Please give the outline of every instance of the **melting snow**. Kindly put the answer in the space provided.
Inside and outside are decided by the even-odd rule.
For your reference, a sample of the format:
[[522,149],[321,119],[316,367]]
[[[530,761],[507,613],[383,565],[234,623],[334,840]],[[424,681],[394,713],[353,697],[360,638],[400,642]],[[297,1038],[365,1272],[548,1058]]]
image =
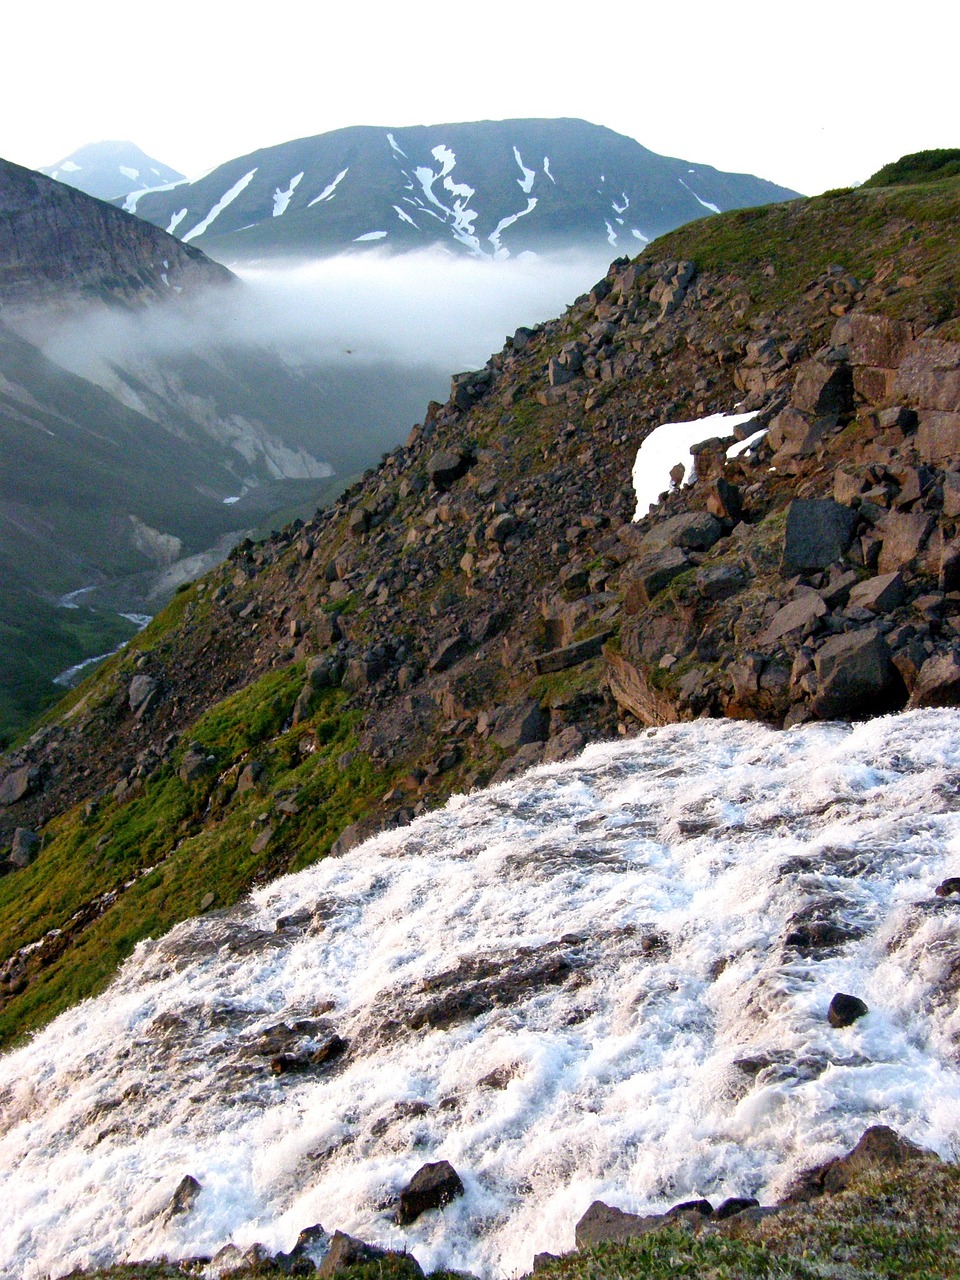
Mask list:
[[644,235],[639,229],[633,228],[631,232],[632,235],[639,240],[645,243],[649,243],[649,238]]
[[397,205],[392,205],[401,220],[408,223],[419,230],[419,227],[413,218]]
[[354,238],[354,242],[375,241],[387,237],[388,233],[387,231],[372,231]]
[[181,238],[185,243],[205,232],[225,208],[229,206],[248,185],[257,171],[256,167],[240,179],[224,194],[203,219],[186,234]]
[[302,179],[304,175],[303,170],[291,179],[288,188],[282,191],[278,187],[275,191],[273,197],[273,217],[278,217],[283,215],[289,204],[295,189]]
[[137,205],[140,199],[150,194],[169,191],[190,181],[186,177],[173,182],[138,190],[129,194],[124,201],[123,208],[126,212],[136,213]]
[[[448,222],[453,236],[477,254],[481,253],[480,244],[474,230],[474,222],[477,216],[476,211],[468,208],[468,203],[475,194],[475,189],[464,183],[456,183],[450,176],[456,162],[455,153],[443,144],[432,148],[432,156],[440,163],[440,169],[437,173],[429,166],[419,166],[414,169],[414,174],[420,184],[425,198],[440,211],[440,220]],[[455,197],[452,209],[443,203],[434,192],[434,184],[440,180],[445,190]],[[434,213],[420,202],[419,206],[423,212]]]
[[555,185],[555,180],[549,168],[549,157],[544,157],[543,166],[543,172]]
[[187,214],[188,209],[185,207],[172,215],[169,225],[166,229],[169,234],[173,234],[181,222]]
[[392,133],[388,132],[386,136],[393,151],[406,159],[406,154],[396,142]]
[[119,165],[119,172],[125,177],[131,180],[137,180],[139,177],[139,170],[127,166]]
[[325,201],[333,197],[336,188],[349,171],[349,167],[338,173],[332,182],[326,186],[322,192],[308,203],[308,208],[322,201]]
[[605,224],[607,231],[607,239],[611,246],[617,247],[617,235],[610,221],[605,220]]
[[615,200],[611,202],[614,213],[622,215],[629,207],[630,201],[626,194],[622,192],[621,197],[623,202],[622,205],[618,205]]
[[493,248],[495,258],[506,258],[510,256],[509,251],[501,245],[501,235],[504,230],[515,223],[522,217],[526,216],[533,211],[538,202],[536,197],[528,197],[527,208],[514,214],[507,216],[500,220],[494,231],[487,237]]
[[514,145],[513,153],[517,163],[521,170],[523,177],[517,181],[525,195],[529,195],[532,189],[536,175],[534,170],[526,168],[523,163],[518,148]]
[[678,462],[686,466],[685,483],[692,483],[695,477],[694,459],[689,450],[695,445],[711,438],[731,435],[735,427],[756,417],[755,413],[733,415],[715,414],[698,420],[663,424],[655,429],[642,443],[638,451],[633,470],[633,484],[638,499],[634,519],[638,520],[647,514],[649,507],[657,503],[661,493],[670,488],[670,471]]
[[77,172],[81,170],[81,166],[72,160],[66,160],[61,164],[60,169],[67,172]]
[[[960,1015],[944,981],[957,959],[955,912],[932,894],[960,860],[960,713],[938,709],[855,725],[821,724],[778,733],[756,724],[711,721],[665,727],[479,793],[256,892],[244,908],[191,921],[137,950],[107,993],[72,1010],[0,1063],[0,1272],[28,1279],[115,1259],[209,1254],[228,1241],[285,1249],[313,1222],[412,1253],[427,1271],[440,1265],[494,1277],[528,1271],[534,1251],[571,1249],[575,1222],[595,1197],[640,1212],[696,1196],[755,1195],[768,1202],[797,1170],[848,1149],[868,1124],[886,1123],[947,1155],[960,1135],[960,1084],[954,1058]],[[350,1047],[333,1067],[273,1076],[263,1039],[270,1029],[323,1016]],[[448,1158],[464,1178],[466,1196],[400,1231],[384,1207],[421,1163]],[[846,945],[812,952],[785,945],[797,913],[814,909],[851,931]],[[871,1011],[851,1028],[832,1030],[825,1013],[836,990],[861,995]],[[202,1184],[194,1210],[166,1220],[158,1215],[186,1172]],[[301,1031],[306,1051],[324,1031]]]
[[677,179],[680,183],[697,201],[701,206],[717,214],[721,212],[720,208],[714,203],[704,200],[696,194],[688,184],[682,179]]

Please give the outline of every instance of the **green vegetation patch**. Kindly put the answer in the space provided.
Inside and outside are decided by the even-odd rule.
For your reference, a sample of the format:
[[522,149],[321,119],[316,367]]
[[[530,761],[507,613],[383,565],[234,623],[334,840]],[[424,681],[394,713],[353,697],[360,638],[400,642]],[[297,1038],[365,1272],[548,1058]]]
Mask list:
[[960,175],[960,149],[934,149],[906,155],[883,167],[870,177],[863,185],[869,188],[922,183]]

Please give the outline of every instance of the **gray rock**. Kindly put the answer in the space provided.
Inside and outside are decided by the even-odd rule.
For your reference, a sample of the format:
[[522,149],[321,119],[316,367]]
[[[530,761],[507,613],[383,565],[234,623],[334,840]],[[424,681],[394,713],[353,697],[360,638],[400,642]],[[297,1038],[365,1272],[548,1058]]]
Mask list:
[[498,745],[507,750],[517,748],[527,744],[543,742],[547,736],[549,728],[549,717],[538,702],[531,699],[517,705],[505,708],[498,714],[493,736]]
[[682,549],[675,547],[668,547],[647,557],[638,566],[631,566],[629,574],[625,576],[625,609],[628,614],[638,612],[649,603],[677,577],[690,568],[690,562]]
[[885,613],[897,608],[905,599],[906,591],[903,579],[899,572],[893,572],[868,579],[859,583],[850,590],[848,601],[851,607],[864,608],[876,613]]
[[136,712],[150,697],[158,687],[158,682],[151,676],[141,673],[134,676],[130,683],[128,693],[128,700],[131,711]]
[[181,782],[188,784],[202,777],[215,769],[216,761],[214,756],[205,754],[200,747],[191,747],[183,756],[178,772]]
[[467,473],[473,461],[473,456],[466,450],[459,447],[440,451],[432,455],[427,464],[427,470],[431,481],[437,489],[445,490]]
[[657,522],[652,529],[643,536],[638,548],[639,555],[645,555],[671,547],[702,551],[710,549],[723,535],[724,529],[720,521],[709,512],[688,512]]
[[23,868],[29,865],[35,858],[40,848],[41,842],[39,837],[31,829],[21,828],[15,828],[9,860],[15,867]]
[[837,635],[826,642],[816,653],[815,662],[818,683],[817,692],[811,704],[812,712],[821,719],[850,719],[887,712],[899,708],[906,700],[906,692],[900,675],[892,661],[889,649],[881,633],[873,628]]
[[843,557],[851,544],[857,524],[857,512],[830,499],[795,499],[788,509],[784,549],[781,565],[781,575],[786,576],[823,569]]
[[250,760],[240,773],[237,781],[236,792],[241,795],[256,787],[264,775],[265,771],[263,764],[257,760]]
[[960,706],[960,653],[952,651],[947,653],[933,655],[926,660],[920,668],[908,705],[910,708]]
[[810,359],[799,368],[794,387],[791,403],[798,409],[818,415],[845,414],[852,412],[854,391],[852,370],[846,365],[826,365]]
[[192,1209],[202,1188],[200,1182],[191,1175],[185,1175],[180,1181],[163,1213],[167,1219],[187,1213]]
[[653,1231],[663,1226],[663,1215],[637,1215],[625,1212],[600,1201],[594,1201],[578,1222],[575,1231],[576,1247],[581,1250],[603,1242],[621,1243]]
[[40,781],[40,771],[36,766],[25,764],[5,775],[0,782],[0,806],[11,805],[28,796],[38,790]]
[[883,540],[878,566],[881,574],[886,575],[911,564],[917,558],[935,523],[935,518],[931,513],[920,512],[890,512],[883,517],[878,528]]
[[782,607],[774,616],[757,641],[761,647],[769,646],[791,632],[805,629],[828,613],[827,606],[821,596],[813,591],[809,591]]
[[554,672],[578,665],[599,655],[603,645],[612,633],[608,630],[588,638],[538,656],[535,660],[535,668],[538,674]]
[[443,641],[434,652],[428,664],[430,671],[438,673],[448,670],[468,654],[472,647],[470,639],[461,635],[456,635]]

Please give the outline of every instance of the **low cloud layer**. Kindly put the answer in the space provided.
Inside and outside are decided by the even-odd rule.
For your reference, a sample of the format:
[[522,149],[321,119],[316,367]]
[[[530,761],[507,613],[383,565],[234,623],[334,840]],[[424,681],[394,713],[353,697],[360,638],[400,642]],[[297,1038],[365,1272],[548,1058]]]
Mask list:
[[41,341],[47,355],[82,376],[108,382],[108,364],[131,365],[141,359],[205,347],[273,346],[287,359],[326,364],[341,360],[434,367],[444,374],[482,365],[514,329],[555,316],[606,272],[606,258],[581,254],[546,256],[525,255],[503,262],[469,259],[438,249],[398,256],[369,253],[336,257],[293,266],[276,264],[239,271],[244,288],[232,291],[214,290],[177,308],[157,308],[146,313],[99,312],[61,323]]

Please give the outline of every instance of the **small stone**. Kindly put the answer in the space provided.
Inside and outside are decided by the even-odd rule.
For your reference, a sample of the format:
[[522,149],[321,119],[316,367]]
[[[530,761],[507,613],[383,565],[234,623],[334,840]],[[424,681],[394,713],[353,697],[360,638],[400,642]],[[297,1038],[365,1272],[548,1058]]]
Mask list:
[[827,1015],[829,1024],[835,1028],[843,1028],[849,1026],[869,1012],[868,1007],[865,1002],[855,996],[842,993],[836,993],[831,1000]]

